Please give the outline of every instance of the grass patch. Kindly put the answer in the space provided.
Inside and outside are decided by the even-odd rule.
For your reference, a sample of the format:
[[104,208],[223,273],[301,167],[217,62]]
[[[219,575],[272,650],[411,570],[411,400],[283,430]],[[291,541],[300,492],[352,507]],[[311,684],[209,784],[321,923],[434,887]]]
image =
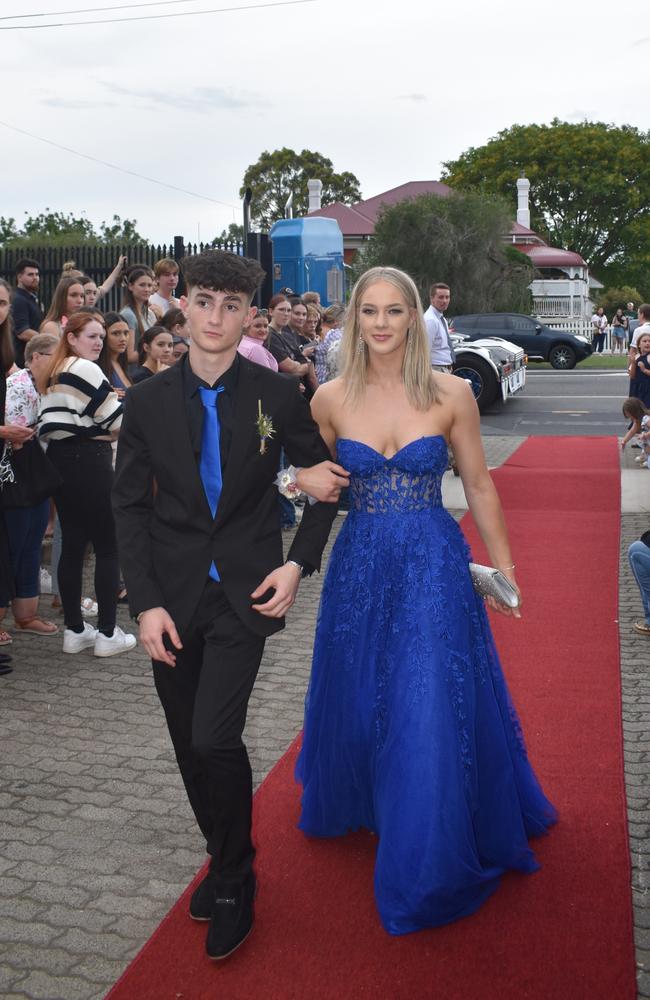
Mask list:
[[[592,369],[603,370],[607,369],[612,370],[626,370],[629,362],[627,355],[616,355],[596,354],[578,363],[575,370]],[[540,370],[556,370],[547,362],[539,362],[529,361],[528,366],[528,371],[533,372]]]

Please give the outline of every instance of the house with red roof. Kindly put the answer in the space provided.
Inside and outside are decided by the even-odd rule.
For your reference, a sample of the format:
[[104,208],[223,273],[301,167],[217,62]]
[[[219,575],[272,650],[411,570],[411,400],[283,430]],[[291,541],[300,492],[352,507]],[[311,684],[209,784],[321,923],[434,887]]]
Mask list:
[[371,239],[374,234],[375,225],[381,208],[412,199],[424,194],[435,194],[441,197],[447,197],[453,192],[449,186],[439,181],[411,181],[350,206],[338,202],[309,212],[310,215],[319,216],[336,219],[343,235],[345,263],[350,264],[356,253],[366,241]]
[[588,264],[579,253],[550,246],[537,234],[530,229],[530,214],[529,203],[530,181],[523,175],[517,182],[517,193],[518,197],[517,220],[511,228],[509,240],[516,249],[528,256],[534,268],[535,276],[530,286],[533,297],[533,310],[539,318],[553,325],[581,324],[588,320],[593,312],[594,305],[591,299],[592,289],[603,288],[602,284],[590,274]]
[[[556,324],[582,324],[593,312],[591,290],[604,287],[589,272],[588,265],[580,255],[574,252],[548,246],[540,236],[530,229],[529,195],[530,183],[526,177],[520,177],[517,183],[518,206],[517,219],[504,239],[530,258],[536,275],[530,286],[533,297],[534,311],[542,320]],[[366,241],[372,239],[378,215],[382,208],[425,194],[435,194],[440,197],[450,197],[453,189],[439,181],[411,181],[352,205],[336,203],[323,207],[312,208],[308,214],[336,219],[343,235],[345,263],[350,264],[356,253]]]

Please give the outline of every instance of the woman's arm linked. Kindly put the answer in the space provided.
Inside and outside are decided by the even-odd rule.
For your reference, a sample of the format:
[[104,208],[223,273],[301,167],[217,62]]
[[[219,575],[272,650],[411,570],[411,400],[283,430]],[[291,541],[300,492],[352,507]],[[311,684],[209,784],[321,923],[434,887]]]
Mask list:
[[[495,487],[486,465],[480,433],[480,423],[479,412],[470,389],[462,380],[458,380],[461,386],[455,387],[453,403],[453,417],[450,433],[450,441],[463,484],[469,509],[488,552],[491,565],[500,570],[513,585],[517,587],[512,557],[502,507]],[[488,598],[489,605],[504,614],[520,617],[519,609],[508,609]]]

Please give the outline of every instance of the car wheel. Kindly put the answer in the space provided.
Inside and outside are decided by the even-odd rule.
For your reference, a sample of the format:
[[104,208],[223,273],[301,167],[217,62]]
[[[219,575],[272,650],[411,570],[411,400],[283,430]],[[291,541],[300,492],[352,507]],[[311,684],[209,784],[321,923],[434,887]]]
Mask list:
[[560,344],[552,348],[549,354],[549,362],[554,369],[565,370],[574,368],[576,364],[576,354],[573,348],[565,344]]
[[478,356],[473,358],[461,357],[454,367],[453,374],[468,381],[471,387],[478,406],[481,411],[493,404],[500,395],[500,389],[495,373],[485,360]]

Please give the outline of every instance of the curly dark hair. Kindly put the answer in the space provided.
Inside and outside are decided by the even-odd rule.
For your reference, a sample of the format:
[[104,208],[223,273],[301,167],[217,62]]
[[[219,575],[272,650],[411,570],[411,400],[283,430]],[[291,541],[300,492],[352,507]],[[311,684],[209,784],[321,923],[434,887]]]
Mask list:
[[181,263],[181,270],[189,291],[195,286],[216,291],[242,292],[251,299],[265,278],[265,273],[255,260],[222,250],[209,250],[202,253],[184,258]]

